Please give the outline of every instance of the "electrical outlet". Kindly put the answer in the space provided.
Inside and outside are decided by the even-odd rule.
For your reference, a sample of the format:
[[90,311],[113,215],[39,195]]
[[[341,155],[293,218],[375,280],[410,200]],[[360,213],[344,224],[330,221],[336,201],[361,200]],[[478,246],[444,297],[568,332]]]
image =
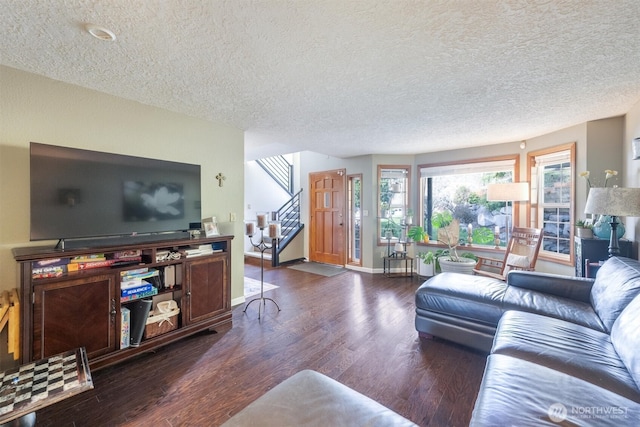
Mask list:
[[229,215],[229,221],[231,222],[235,222],[236,220],[236,213],[232,212]]

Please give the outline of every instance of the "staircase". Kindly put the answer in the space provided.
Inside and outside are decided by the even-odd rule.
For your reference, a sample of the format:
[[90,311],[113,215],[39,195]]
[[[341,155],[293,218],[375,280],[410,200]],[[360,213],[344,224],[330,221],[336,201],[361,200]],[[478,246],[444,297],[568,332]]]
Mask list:
[[278,266],[280,263],[280,255],[286,248],[302,231],[305,226],[301,223],[300,210],[300,201],[302,190],[302,188],[276,212],[274,212],[275,219],[281,221],[281,231],[282,237],[272,250],[272,266]]
[[300,208],[301,204],[301,190],[294,194],[293,191],[293,166],[284,156],[275,156],[256,160],[256,162],[271,178],[292,197],[286,202],[276,211],[272,212],[272,216],[271,220],[276,220],[281,222],[281,233],[282,237],[278,242],[271,250],[267,250],[264,254],[266,260],[271,259],[271,264],[274,268],[279,265],[284,255],[284,261],[304,258],[304,249],[300,253],[292,242],[296,241],[296,238],[302,239],[302,231],[304,226],[301,222]]
[[281,156],[275,156],[256,160],[256,163],[261,166],[264,171],[271,176],[276,183],[291,195],[293,195],[293,165],[289,163],[285,157]]

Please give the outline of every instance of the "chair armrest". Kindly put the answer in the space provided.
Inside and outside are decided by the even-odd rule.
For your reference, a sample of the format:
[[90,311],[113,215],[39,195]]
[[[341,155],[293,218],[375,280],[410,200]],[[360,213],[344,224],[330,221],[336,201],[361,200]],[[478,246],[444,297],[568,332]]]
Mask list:
[[503,259],[485,258],[487,257],[478,256],[476,265],[473,271],[475,274],[487,277],[490,277],[499,280],[504,281],[505,279],[502,274],[504,263]]
[[590,302],[590,294],[594,279],[568,276],[553,274],[528,271],[515,271],[508,272],[507,279],[507,285],[526,289],[584,302]]
[[480,267],[484,267],[501,270],[504,264],[504,260],[502,259],[498,259],[482,257],[483,256],[477,256],[477,258],[476,269],[480,269]]
[[499,274],[477,269],[473,269],[474,274],[482,276],[487,277],[493,278],[502,281],[506,280],[505,279],[502,275]]
[[526,267],[509,264],[507,264],[507,267],[509,267],[509,271],[515,270],[524,271],[534,271],[535,269],[530,267]]

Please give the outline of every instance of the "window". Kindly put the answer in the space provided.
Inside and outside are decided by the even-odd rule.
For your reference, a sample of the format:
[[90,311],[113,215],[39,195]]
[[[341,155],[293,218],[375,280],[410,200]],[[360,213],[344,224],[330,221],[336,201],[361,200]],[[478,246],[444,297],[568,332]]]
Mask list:
[[406,217],[413,214],[409,210],[408,199],[409,201],[409,188],[410,166],[395,166],[378,165],[378,191],[379,195],[378,200],[378,208],[379,212],[378,217],[378,244],[386,244],[392,241],[400,241],[406,239]]
[[507,227],[512,221],[511,203],[487,201],[486,190],[488,184],[513,182],[518,173],[519,161],[518,155],[500,158],[433,165],[420,165],[420,223],[428,233],[432,240],[436,240],[437,230],[433,226],[431,220],[436,213],[450,213],[460,224],[460,239],[463,244],[469,242],[469,236],[473,245],[495,245],[497,236],[502,247],[506,245]]
[[349,227],[348,231],[349,235],[348,244],[348,260],[350,264],[358,265],[362,265],[361,258],[361,216],[362,174],[350,175],[348,177]]
[[575,144],[570,144],[543,151],[530,153],[528,161],[530,171],[532,216],[531,221],[534,227],[543,229],[543,239],[540,252],[540,256],[562,261],[571,262],[572,252],[572,236],[574,187],[573,183],[575,159]]

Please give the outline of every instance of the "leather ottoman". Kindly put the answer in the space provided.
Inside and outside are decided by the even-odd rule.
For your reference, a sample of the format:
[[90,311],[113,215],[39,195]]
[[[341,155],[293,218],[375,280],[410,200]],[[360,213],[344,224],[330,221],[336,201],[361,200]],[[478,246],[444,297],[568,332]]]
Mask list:
[[224,423],[222,427],[235,427],[258,426],[266,427],[301,426],[335,427],[370,426],[388,427],[393,426],[417,426],[410,421],[375,401],[324,375],[311,370],[303,370],[287,379],[269,391]]

